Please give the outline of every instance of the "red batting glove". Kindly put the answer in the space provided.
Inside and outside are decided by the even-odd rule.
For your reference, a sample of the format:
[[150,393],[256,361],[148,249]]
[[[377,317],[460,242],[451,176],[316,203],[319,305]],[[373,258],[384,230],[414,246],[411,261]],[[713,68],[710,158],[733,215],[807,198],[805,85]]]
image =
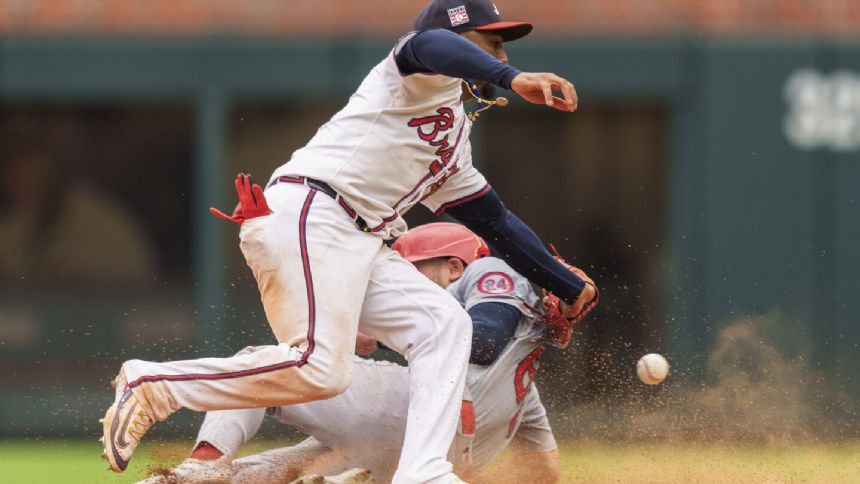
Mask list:
[[215,216],[241,225],[244,221],[259,217],[268,215],[272,213],[268,205],[262,189],[259,185],[253,183],[250,175],[239,173],[235,181],[235,186],[239,201],[231,216],[227,215],[214,207],[210,207],[210,212]]
[[244,222],[245,219],[241,208],[241,204],[237,204],[233,212],[232,216],[228,216],[223,212],[213,207],[210,207],[210,212],[217,217],[230,221],[234,222],[240,225]]

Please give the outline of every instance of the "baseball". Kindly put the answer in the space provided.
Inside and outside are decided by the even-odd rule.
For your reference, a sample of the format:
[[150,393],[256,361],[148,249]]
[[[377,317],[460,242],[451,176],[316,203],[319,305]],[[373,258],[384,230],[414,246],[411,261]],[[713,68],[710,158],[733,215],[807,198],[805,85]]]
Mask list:
[[667,361],[662,355],[654,353],[649,353],[640,358],[637,363],[637,375],[642,382],[649,385],[656,385],[662,382],[668,375],[670,367]]

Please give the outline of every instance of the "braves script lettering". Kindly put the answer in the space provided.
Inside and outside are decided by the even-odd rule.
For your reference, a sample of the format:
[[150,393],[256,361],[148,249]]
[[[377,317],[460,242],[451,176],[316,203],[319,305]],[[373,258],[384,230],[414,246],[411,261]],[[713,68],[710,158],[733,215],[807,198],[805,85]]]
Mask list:
[[455,151],[456,143],[453,147],[449,141],[450,132],[454,124],[454,114],[451,108],[444,107],[437,110],[437,114],[419,118],[414,118],[409,121],[408,125],[415,128],[420,139],[428,143],[430,146],[437,147],[435,154],[439,157],[439,160],[433,162],[430,166],[431,174],[436,175],[445,166],[449,163],[452,158]]

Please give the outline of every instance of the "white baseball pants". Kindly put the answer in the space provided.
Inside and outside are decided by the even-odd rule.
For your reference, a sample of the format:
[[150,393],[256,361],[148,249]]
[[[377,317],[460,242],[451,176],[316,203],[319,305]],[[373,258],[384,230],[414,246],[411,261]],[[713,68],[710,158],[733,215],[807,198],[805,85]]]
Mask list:
[[454,436],[467,367],[471,338],[471,319],[451,295],[426,278],[374,235],[358,230],[354,222],[333,198],[303,184],[280,183],[266,190],[266,197],[274,214],[246,221],[240,229],[241,249],[256,278],[267,317],[279,344],[238,356],[160,363],[131,360],[122,365],[129,386],[159,421],[181,407],[199,411],[278,406],[329,398],[344,391],[351,380],[353,350],[358,329],[404,355],[409,362],[409,406],[405,439],[394,483],[448,483],[456,479],[445,456]]
[[[396,469],[404,438],[409,400],[409,381],[408,369],[391,363],[354,358],[353,384],[342,394],[327,400],[270,408],[269,414],[284,423],[292,426],[313,437],[312,442],[325,451],[328,458],[313,463],[305,456],[296,455],[297,450],[307,447],[276,449],[234,461],[235,482],[252,482],[260,475],[280,476],[265,482],[288,482],[281,474],[292,476],[294,472],[333,475],[355,467],[370,469],[378,482],[390,482]],[[257,433],[268,409],[249,409],[208,412],[197,437],[197,443],[206,442],[214,446],[224,454],[233,455]],[[255,347],[242,351],[255,351]]]

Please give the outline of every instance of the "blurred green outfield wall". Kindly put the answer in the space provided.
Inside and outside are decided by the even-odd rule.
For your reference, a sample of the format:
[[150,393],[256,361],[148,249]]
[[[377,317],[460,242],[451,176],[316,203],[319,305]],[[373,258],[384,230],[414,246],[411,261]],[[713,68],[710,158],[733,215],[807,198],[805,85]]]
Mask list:
[[[669,114],[665,245],[665,320],[662,347],[680,373],[697,379],[719,327],[747,315],[778,314],[787,331],[799,331],[828,377],[860,399],[860,254],[860,211],[860,43],[822,39],[741,40],[673,39],[623,39],[533,40],[512,45],[508,51],[514,63],[525,70],[553,70],[575,82],[585,110],[590,102],[657,101],[666,105]],[[227,207],[230,199],[223,189],[226,173],[224,132],[230,107],[240,101],[343,100],[390,46],[389,42],[361,39],[321,40],[198,38],[168,40],[130,39],[8,38],[0,40],[0,103],[79,104],[178,101],[192,104],[196,113],[195,186],[190,187],[193,222],[194,283],[190,295],[180,297],[199,321],[197,341],[212,344],[225,336],[225,324],[216,322],[211,308],[222,308],[225,279],[214,269],[223,266],[223,227],[206,213],[209,205]],[[133,347],[118,347],[110,329],[124,307],[147,308],[159,304],[149,295],[138,295],[128,300],[80,303],[49,294],[35,302],[5,293],[0,296],[3,307],[27,304],[49,306],[55,331],[62,331],[63,315],[90,308],[87,318],[107,329],[83,346],[68,348],[76,337],[24,350],[0,345],[0,363],[24,367],[35,359],[82,358],[95,352],[112,358],[137,356]],[[22,406],[33,408],[22,395],[36,395],[46,411],[77,390],[6,388],[0,395],[0,434],[43,432],[80,434],[80,418],[97,418],[102,410],[86,404],[90,389],[81,387],[76,412],[60,413],[60,422],[22,416]],[[557,207],[553,217],[576,216]]]

